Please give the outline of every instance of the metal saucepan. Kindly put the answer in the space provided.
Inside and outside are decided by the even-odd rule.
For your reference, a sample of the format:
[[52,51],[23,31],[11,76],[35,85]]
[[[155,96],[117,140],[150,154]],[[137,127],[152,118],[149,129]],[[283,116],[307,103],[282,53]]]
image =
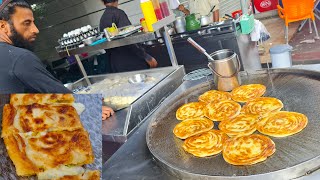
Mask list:
[[186,32],[186,21],[184,17],[177,17],[174,23],[174,26],[177,33],[182,33]]
[[210,17],[207,15],[202,15],[200,18],[200,22],[201,26],[206,26],[210,24],[211,22]]
[[201,15],[200,19],[201,25],[201,26],[205,26],[209,25],[212,21],[213,20],[209,19],[213,17],[210,17],[210,13],[213,11],[216,6],[213,6],[212,8],[207,15]]

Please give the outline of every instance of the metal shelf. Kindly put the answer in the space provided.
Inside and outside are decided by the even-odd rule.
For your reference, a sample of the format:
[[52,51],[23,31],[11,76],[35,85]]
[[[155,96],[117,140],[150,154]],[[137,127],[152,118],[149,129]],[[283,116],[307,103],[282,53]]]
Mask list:
[[[86,53],[103,49],[109,49],[128,45],[140,43],[152,40],[155,40],[156,38],[155,32],[151,32],[147,33],[138,33],[124,38],[105,42],[95,46],[89,46],[81,48],[72,49],[68,51],[64,51],[58,52],[59,56],[61,57],[65,57],[73,55],[75,56],[77,63],[88,85],[91,85],[91,83],[84,68],[79,56],[79,54]],[[175,21],[175,15],[171,15],[153,24],[154,31],[157,31],[163,28],[164,30],[163,34],[170,58],[172,65],[172,66],[177,67],[178,65],[176,57],[174,51],[170,36],[168,33],[168,29],[167,25]]]
[[70,55],[75,55],[79,54],[86,53],[103,49],[109,49],[124,46],[134,44],[141,43],[146,41],[155,40],[156,38],[154,33],[137,33],[137,34],[120,39],[109,41],[105,42],[95,46],[86,46],[86,47],[69,50],[69,55],[67,51],[59,52],[59,56],[64,57],[66,57]]
[[[95,46],[88,46],[81,48],[72,49],[67,52],[67,51],[58,52],[60,57],[66,57],[70,55],[75,55],[79,54],[86,53],[103,49],[110,49],[114,48],[133,44],[142,43],[147,41],[156,40],[156,37],[154,32],[145,33],[141,32],[121,39],[119,39],[105,42]],[[158,31],[159,30],[165,26],[175,21],[175,15],[171,15],[153,24],[154,31]]]

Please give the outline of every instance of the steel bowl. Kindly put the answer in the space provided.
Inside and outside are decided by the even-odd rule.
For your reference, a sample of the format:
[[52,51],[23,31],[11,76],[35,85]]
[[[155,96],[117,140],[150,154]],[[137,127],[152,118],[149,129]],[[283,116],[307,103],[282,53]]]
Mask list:
[[131,77],[130,76],[128,80],[129,82],[130,83],[134,84],[137,83],[141,83],[146,81],[147,75],[143,74],[137,74],[135,75]]

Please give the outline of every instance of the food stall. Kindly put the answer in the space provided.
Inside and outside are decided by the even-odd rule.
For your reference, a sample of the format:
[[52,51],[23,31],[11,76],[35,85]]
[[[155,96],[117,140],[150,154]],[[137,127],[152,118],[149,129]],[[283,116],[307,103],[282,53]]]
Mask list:
[[[79,34],[65,38],[59,39],[60,46],[55,48],[61,57],[74,56],[83,76],[83,78],[69,85],[73,92],[81,94],[103,94],[105,105],[112,107],[116,112],[114,116],[103,122],[102,131],[104,143],[104,161],[108,159],[121,145],[125,143],[152,112],[183,83],[183,79],[185,72],[185,67],[177,64],[189,64],[177,61],[177,54],[191,53],[196,54],[202,58],[199,58],[191,55],[183,56],[186,61],[191,58],[193,61],[198,60],[207,66],[207,60],[202,57],[200,53],[195,53],[193,48],[190,44],[186,44],[190,50],[180,49],[178,45],[182,43],[185,48],[186,38],[191,37],[203,43],[207,40],[207,44],[214,45],[213,49],[210,45],[208,49],[211,52],[221,49],[233,49],[240,57],[241,70],[248,72],[254,71],[261,68],[258,52],[255,43],[250,41],[249,35],[241,34],[240,25],[237,20],[227,20],[220,23],[214,23],[197,30],[170,35],[168,25],[172,23],[176,20],[173,14],[164,18],[153,25],[154,32],[136,32],[137,28],[125,35],[104,41],[99,42],[98,38],[96,42],[85,43],[84,47],[76,37],[83,36],[90,37],[91,35],[98,36],[96,29],[88,27],[89,31],[85,34]],[[167,54],[165,61],[169,59],[171,63],[166,67],[154,69],[112,74],[89,76],[84,68],[79,54],[95,52],[101,50],[106,50],[117,47],[144,42],[157,42],[162,47],[154,46],[151,47],[158,50],[161,49],[166,52],[157,54]],[[200,72],[195,76],[207,76],[212,73],[210,72]],[[185,78],[185,80],[198,78]],[[114,149],[109,147],[115,147]]]
[[[284,104],[283,110],[290,111],[301,112],[307,116],[309,123],[303,131],[293,136],[282,138],[272,138],[276,145],[276,150],[274,154],[265,161],[257,164],[246,166],[235,166],[227,163],[223,158],[221,153],[216,155],[204,158],[196,157],[184,151],[182,147],[183,141],[175,137],[173,130],[178,123],[176,116],[177,109],[186,103],[198,101],[198,97],[205,92],[217,88],[214,82],[214,76],[206,75],[201,78],[184,81],[178,88],[155,109],[132,135],[127,141],[108,161],[104,163],[103,172],[103,179],[207,179],[319,179],[320,152],[318,148],[320,144],[318,129],[319,123],[318,119],[319,105],[320,100],[315,89],[319,89],[320,83],[319,65],[295,66],[291,68],[273,69],[260,69],[254,66],[254,63],[260,59],[254,57],[252,61],[248,59],[239,57],[241,58],[242,71],[239,73],[241,84],[262,84],[266,86],[266,91],[265,96],[275,97],[282,100]],[[218,125],[218,122],[214,122],[215,130]],[[241,56],[241,52],[234,50]],[[249,68],[245,64],[250,64]],[[205,60],[204,64],[209,63]]]
[[[304,66],[298,66],[288,69],[261,69],[257,48],[254,42],[250,42],[249,35],[240,33],[240,26],[237,20],[226,21],[222,23],[213,24],[191,32],[172,35],[170,36],[166,25],[174,21],[173,17],[163,19],[157,29],[163,28],[162,38],[153,33],[140,33],[94,46],[73,49],[59,52],[61,56],[75,55],[84,77],[73,84],[73,89],[78,93],[103,93],[106,101],[117,110],[116,115],[103,122],[102,131],[104,143],[103,179],[255,179],[259,178],[266,179],[287,179],[300,178],[311,174],[310,179],[317,179],[320,153],[317,148],[320,144],[317,131],[319,124],[317,117],[319,99],[314,90],[319,88],[320,72],[302,70],[311,68]],[[186,43],[187,37],[194,37],[200,44],[208,40],[207,44],[217,44],[219,47],[209,47],[210,52],[220,49],[230,48],[240,56],[241,71],[239,75],[242,84],[264,84],[267,88],[266,95],[281,99],[285,105],[284,109],[288,111],[297,111],[306,114],[310,122],[304,131],[294,136],[285,139],[273,138],[277,145],[277,152],[265,162],[250,166],[234,166],[224,162],[221,154],[203,159],[197,158],[183,151],[181,147],[182,142],[175,138],[172,131],[177,123],[175,119],[177,109],[185,103],[196,101],[201,94],[216,87],[213,76],[209,73],[200,74],[198,78],[187,78],[195,74],[185,75],[184,67],[178,65],[179,59],[175,54],[184,53],[198,54],[198,52],[190,50],[182,50],[178,48],[179,41]],[[159,42],[151,45],[150,51],[166,46],[172,66],[163,68],[105,75],[93,76],[87,76],[77,55],[85,52],[116,47],[135,43],[150,42]],[[193,61],[200,59],[206,67],[208,63],[206,58],[187,55]],[[144,79],[143,87],[132,82]],[[125,99],[119,103],[112,103],[113,96],[115,100]],[[212,39],[217,43],[212,43]],[[303,100],[299,99],[303,95]],[[215,122],[215,127],[219,125]]]

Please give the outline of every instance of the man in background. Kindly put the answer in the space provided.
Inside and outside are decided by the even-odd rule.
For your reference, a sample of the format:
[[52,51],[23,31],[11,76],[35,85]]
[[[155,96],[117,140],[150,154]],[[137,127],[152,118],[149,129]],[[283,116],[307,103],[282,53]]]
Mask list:
[[[151,56],[145,52],[144,48],[137,44],[132,45],[124,46],[106,50],[107,54],[109,60],[111,65],[111,69],[113,73],[119,72],[123,72],[153,68],[157,67],[157,61]],[[112,27],[112,23],[115,23],[118,28],[119,28],[131,25],[131,23],[126,13],[122,10],[118,9],[118,0],[102,0],[102,1],[106,7],[105,11],[101,18],[100,23],[100,31],[102,31],[108,27]]]
[[[219,20],[219,0],[188,0],[189,6],[189,10],[187,9],[182,5],[179,6],[178,9],[179,10],[187,15],[192,14],[194,13],[198,19],[203,15],[208,15],[213,18],[211,18],[212,22],[218,22]],[[176,0],[169,0],[172,1],[178,1]],[[180,2],[179,3],[180,5]],[[213,12],[210,12],[211,11]]]
[[[39,32],[39,31],[35,24],[31,6],[23,0],[4,0],[0,6],[0,94],[25,93],[73,93],[69,90],[51,74],[47,71],[39,58],[32,52],[36,38]],[[103,107],[102,112],[104,120],[105,118],[113,114],[113,110],[107,107]]]

